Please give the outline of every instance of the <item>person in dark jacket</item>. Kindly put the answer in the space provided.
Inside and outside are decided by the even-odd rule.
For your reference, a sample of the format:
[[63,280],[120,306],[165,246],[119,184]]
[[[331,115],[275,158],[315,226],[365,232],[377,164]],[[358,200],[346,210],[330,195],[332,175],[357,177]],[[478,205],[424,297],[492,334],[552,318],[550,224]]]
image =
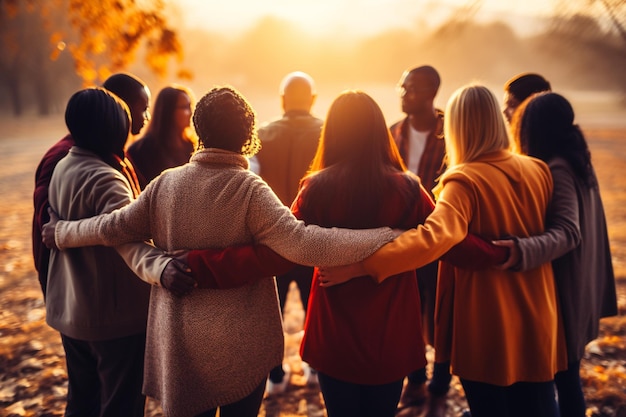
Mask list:
[[[408,70],[403,73],[398,86],[401,98],[402,110],[407,115],[404,119],[393,124],[390,128],[404,162],[409,170],[418,175],[422,184],[430,196],[434,198],[432,191],[444,169],[445,145],[443,138],[444,112],[434,106],[434,101],[439,89],[441,81],[437,70],[431,66],[425,65]],[[399,406],[399,410],[407,409],[407,413],[414,413],[413,408],[427,405],[429,417],[443,416],[445,412],[446,397],[451,379],[448,362],[434,363],[431,381],[427,386],[428,379],[425,367],[408,375]],[[437,284],[438,262],[434,262],[421,268],[417,273],[420,295],[425,343],[434,346],[435,330],[435,305]]]
[[[260,127],[258,133],[263,147],[256,156],[260,175],[268,184],[286,206],[290,206],[298,192],[300,181],[307,171],[316,152],[321,132],[323,121],[310,113],[316,99],[315,82],[309,74],[299,71],[286,74],[281,83],[279,92],[284,113],[282,117]],[[306,314],[313,271],[311,267],[299,265],[287,273],[276,277],[281,310],[284,310],[291,282],[295,282],[298,288],[302,305]],[[286,363],[270,371],[267,389],[269,394],[284,392],[289,382],[291,370]],[[310,383],[316,383],[316,371],[303,362],[303,368]]]
[[605,215],[598,184],[587,143],[581,130],[574,122],[574,111],[567,99],[557,93],[545,92],[530,97],[522,103],[513,119],[515,137],[522,151],[547,163],[552,173],[554,188],[547,220],[547,229],[545,234],[501,242],[511,248],[511,257],[503,268],[511,266],[517,270],[530,270],[546,262],[552,261],[567,346],[568,370],[558,372],[555,377],[561,416],[582,417],[586,416],[586,407],[580,379],[580,362],[584,355],[586,345],[598,337],[600,318],[618,315],[615,281]]
[[[50,220],[47,210],[49,206],[48,197],[48,188],[53,171],[56,165],[69,151],[74,144],[71,134],[68,134],[50,148],[42,158],[36,170],[35,177],[35,187],[33,196],[34,208],[32,227],[32,242],[34,262],[42,292],[45,300],[47,289],[47,276],[50,254],[50,250],[42,244],[41,229],[44,224]],[[109,77],[102,86],[120,97],[127,105],[131,112],[132,121],[131,133],[136,136],[143,127],[146,120],[150,117],[148,109],[149,108],[150,92],[146,84],[136,76],[126,73],[117,73]],[[125,166],[131,163],[127,160],[123,160]]]

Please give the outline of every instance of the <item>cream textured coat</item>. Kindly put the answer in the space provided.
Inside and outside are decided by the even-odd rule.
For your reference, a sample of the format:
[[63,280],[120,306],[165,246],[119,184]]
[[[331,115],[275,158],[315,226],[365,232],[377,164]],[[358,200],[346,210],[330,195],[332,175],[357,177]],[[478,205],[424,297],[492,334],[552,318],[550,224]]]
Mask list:
[[[57,244],[62,247],[101,243],[109,245],[152,237],[157,246],[169,251],[180,249],[222,248],[234,245],[256,243],[266,245],[282,256],[296,263],[308,265],[340,265],[357,261],[367,256],[395,236],[389,228],[354,231],[306,226],[295,218],[261,178],[249,171],[247,160],[239,154],[215,149],[205,149],[193,155],[189,164],[166,171],[149,185],[136,202],[107,216],[79,222],[59,222],[56,231]],[[266,378],[270,369],[281,363],[283,355],[283,334],[274,278],[269,277],[248,286],[225,290],[202,289],[182,298],[173,296],[163,288],[153,288],[149,314],[144,387],[145,394],[160,400],[167,416],[192,416],[209,409],[237,401],[245,397]]]

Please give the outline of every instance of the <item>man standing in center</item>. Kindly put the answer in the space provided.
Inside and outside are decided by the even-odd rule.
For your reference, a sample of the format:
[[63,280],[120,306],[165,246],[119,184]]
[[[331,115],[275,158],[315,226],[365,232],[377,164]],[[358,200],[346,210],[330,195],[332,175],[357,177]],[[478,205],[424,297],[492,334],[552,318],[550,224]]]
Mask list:
[[[268,184],[286,206],[290,207],[297,194],[300,180],[306,173],[316,152],[321,132],[323,121],[310,113],[316,98],[314,82],[310,75],[297,71],[286,75],[281,82],[279,92],[284,113],[282,117],[259,128],[258,135],[262,144],[262,150],[256,155],[259,166],[260,175]],[[298,286],[304,311],[307,309],[313,269],[305,266],[298,266],[287,274],[276,277],[281,309],[284,310],[290,284],[294,280]],[[268,387],[268,394],[276,394],[284,391],[289,381],[290,371],[286,365],[277,367],[270,372]]]
[[[420,66],[404,72],[398,86],[401,98],[402,110],[406,115],[404,119],[392,125],[390,129],[405,163],[408,169],[418,175],[425,189],[433,196],[432,191],[439,176],[444,170],[445,144],[443,138],[444,112],[434,107],[434,101],[440,86],[440,77],[436,69],[430,66]],[[425,405],[430,395],[426,417],[445,416],[446,398],[451,378],[448,362],[435,363],[430,384],[426,388],[427,376],[425,368],[412,372],[408,377],[398,406],[400,414],[405,409],[416,406],[420,407]],[[425,343],[434,346],[434,321],[438,266],[437,261],[420,268],[417,272],[421,303]]]

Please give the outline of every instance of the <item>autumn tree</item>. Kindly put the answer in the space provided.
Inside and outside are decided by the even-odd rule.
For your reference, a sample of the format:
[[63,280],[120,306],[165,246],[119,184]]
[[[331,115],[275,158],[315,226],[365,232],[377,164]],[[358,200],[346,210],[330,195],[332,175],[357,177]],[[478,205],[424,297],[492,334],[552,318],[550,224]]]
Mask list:
[[[85,85],[98,83],[114,72],[122,70],[136,60],[139,52],[144,52],[146,65],[160,77],[167,73],[172,57],[181,64],[183,56],[181,44],[175,31],[168,27],[165,3],[161,0],[103,0],[96,2],[76,0],[0,0],[0,41],[4,52],[0,60],[0,70],[7,86],[11,91],[14,113],[20,115],[22,104],[20,87],[25,82],[14,82],[24,76],[24,69],[34,67],[37,74],[26,74],[31,79],[45,79],[43,72],[47,67],[41,60],[42,55],[48,60],[56,61],[68,55],[73,63],[74,71]],[[39,65],[33,62],[33,44],[44,50],[35,55],[39,58]],[[181,78],[191,78],[190,71],[179,69],[177,76]],[[29,39],[34,34],[41,37],[37,40]],[[42,91],[49,91],[49,85]]]

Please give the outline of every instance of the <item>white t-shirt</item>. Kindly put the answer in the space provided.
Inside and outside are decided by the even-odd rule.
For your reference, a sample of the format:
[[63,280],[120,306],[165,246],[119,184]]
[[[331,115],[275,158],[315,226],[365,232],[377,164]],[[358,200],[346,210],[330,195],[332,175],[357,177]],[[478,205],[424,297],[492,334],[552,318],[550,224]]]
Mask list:
[[416,174],[417,174],[419,167],[420,161],[425,149],[426,141],[430,132],[431,131],[420,131],[416,130],[411,126],[409,126],[408,137],[408,159],[407,166],[408,170]]

